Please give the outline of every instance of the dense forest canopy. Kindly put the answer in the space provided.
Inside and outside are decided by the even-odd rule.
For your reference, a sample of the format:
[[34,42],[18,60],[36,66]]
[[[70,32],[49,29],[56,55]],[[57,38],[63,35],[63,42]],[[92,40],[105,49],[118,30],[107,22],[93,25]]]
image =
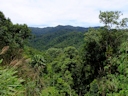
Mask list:
[[[61,32],[62,26],[58,26],[59,29],[55,30],[51,32],[46,31],[46,27],[44,33],[37,32],[35,39],[32,35],[30,29],[26,24],[20,25],[22,24],[13,24],[10,19],[6,18],[2,12],[0,12],[0,65],[0,95],[3,96],[127,96],[128,92],[128,88],[127,84],[128,80],[128,41],[127,18],[120,19],[122,13],[118,11],[107,11],[104,12],[100,11],[99,17],[100,21],[104,24],[104,27],[94,28],[90,28],[84,32],[83,28],[70,30],[64,29]],[[42,29],[34,28],[30,28],[35,31]],[[66,28],[73,28],[70,26],[66,26]],[[48,40],[51,38],[52,42]],[[54,29],[53,27],[48,30]],[[66,34],[62,34],[63,31]],[[32,47],[31,45],[36,45]]]
[[[54,27],[38,28],[30,27],[30,31],[31,30],[33,35],[34,35],[32,39],[30,41],[29,46],[30,46],[37,49],[38,50],[46,50],[53,47],[56,48],[64,48],[69,46],[73,46],[77,48],[78,49],[80,48],[83,43],[84,36],[85,32],[87,32],[89,28],[79,27],[67,26],[57,25],[59,26]],[[96,29],[100,27],[92,27]]]

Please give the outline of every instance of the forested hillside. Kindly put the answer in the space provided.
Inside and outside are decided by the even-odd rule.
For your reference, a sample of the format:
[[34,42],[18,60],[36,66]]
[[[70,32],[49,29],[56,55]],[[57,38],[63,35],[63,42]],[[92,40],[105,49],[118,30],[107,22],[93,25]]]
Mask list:
[[[128,87],[127,85],[128,79],[128,33],[127,26],[128,18],[120,18],[122,15],[122,13],[118,11],[106,11],[104,12],[100,12],[99,17],[100,21],[104,24],[104,27],[96,28],[90,28],[86,31],[82,29],[80,32],[63,29],[62,25],[57,27],[59,27],[58,31],[47,31],[43,33],[42,31],[40,31],[38,35],[35,31],[37,37],[33,38],[32,44],[36,44],[33,42],[41,41],[32,47],[28,44],[33,37],[30,30],[26,24],[13,24],[10,19],[6,18],[2,12],[0,12],[0,73],[0,96],[127,96],[128,92]],[[31,30],[41,30],[43,29],[34,28]],[[70,26],[66,26],[66,28],[74,28]],[[59,31],[61,28],[61,26],[64,31]],[[40,40],[46,40],[45,43]],[[38,49],[43,50],[43,51],[36,50]],[[82,46],[79,48],[78,50],[78,46]],[[46,42],[49,43],[47,46]],[[51,41],[48,40],[51,39]]]
[[[32,31],[33,37],[30,41],[29,46],[30,46],[39,50],[47,50],[49,48],[53,48],[51,47],[58,48],[62,48],[70,46],[74,46],[74,47],[78,48],[83,44],[84,34],[84,33],[88,31],[89,28],[78,27],[68,26],[62,26],[60,25],[56,27],[39,28],[30,27],[31,31]],[[100,28],[98,27],[93,27],[96,28]]]
[[[66,31],[71,32],[75,32],[73,31],[78,32],[84,32],[88,30],[88,28],[80,27],[74,27],[69,25],[65,26],[59,25],[55,27],[38,28],[34,27],[30,27],[31,31],[32,29],[32,34],[39,35],[41,35],[45,33],[49,33],[48,34],[56,32],[65,32]],[[94,27],[97,28],[99,27]]]

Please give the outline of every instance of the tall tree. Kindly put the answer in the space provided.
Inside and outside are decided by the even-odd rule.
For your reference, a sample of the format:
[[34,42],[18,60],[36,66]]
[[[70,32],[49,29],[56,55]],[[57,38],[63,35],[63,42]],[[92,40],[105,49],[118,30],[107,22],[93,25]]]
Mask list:
[[99,18],[101,23],[105,24],[105,28],[106,26],[109,30],[110,29],[114,27],[120,28],[121,27],[126,27],[127,26],[128,18],[124,18],[121,20],[120,21],[120,16],[123,15],[120,11],[106,11],[104,12],[100,11],[100,13]]
[[[8,63],[16,57],[16,55],[20,53],[20,50],[18,49],[22,49],[24,45],[26,42],[26,40],[31,36],[30,32],[31,33],[29,29],[26,24],[21,25],[19,24],[13,24],[10,19],[5,18],[4,14],[1,12],[0,13],[0,49],[1,49],[5,46],[9,46],[8,54],[7,54],[2,57],[7,59],[2,62],[4,63]],[[5,61],[7,62],[4,62]]]
[[[125,29],[112,29],[117,27],[116,26],[119,28],[126,27],[121,25],[126,25],[127,21],[126,23],[127,19],[126,18],[121,20],[120,21],[121,12],[115,11],[116,12],[110,11],[111,12],[105,11],[107,12],[100,12],[99,19],[106,25],[104,25],[105,27],[98,29],[91,29],[86,33],[85,34],[85,42],[83,50],[83,63],[82,72],[82,76],[81,80],[82,80],[84,86],[85,84],[85,89],[87,89],[87,92],[91,92],[88,94],[92,95],[92,93],[94,93],[93,95],[100,96],[98,95],[105,96],[107,93],[106,89],[101,91],[100,89],[105,88],[104,87],[109,85],[104,85],[108,82],[110,82],[109,79],[111,80],[112,76],[114,78],[115,75],[109,76],[111,74],[116,74],[117,66],[116,66],[111,62],[111,58],[112,58],[118,54],[119,54],[119,47],[124,40],[126,40],[128,35]],[[106,80],[107,82],[101,87],[99,88],[98,86],[104,82]],[[116,77],[114,79],[118,81]],[[102,82],[97,82],[100,80]],[[107,80],[107,78],[109,78],[108,81]],[[89,86],[87,85],[90,84]],[[84,89],[83,92],[84,94]],[[124,23],[123,21],[124,19]],[[84,83],[85,82],[87,83]]]

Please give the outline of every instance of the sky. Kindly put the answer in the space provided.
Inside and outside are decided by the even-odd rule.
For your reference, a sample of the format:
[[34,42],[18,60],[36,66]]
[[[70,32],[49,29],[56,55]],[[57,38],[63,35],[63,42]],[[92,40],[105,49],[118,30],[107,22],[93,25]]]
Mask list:
[[87,27],[102,26],[98,17],[101,10],[102,11],[121,11],[123,14],[123,16],[128,18],[128,0],[0,0],[0,12],[1,10],[4,14],[6,18],[10,18],[13,23],[16,24],[26,24],[30,27],[53,27],[59,25],[69,25],[76,26]]

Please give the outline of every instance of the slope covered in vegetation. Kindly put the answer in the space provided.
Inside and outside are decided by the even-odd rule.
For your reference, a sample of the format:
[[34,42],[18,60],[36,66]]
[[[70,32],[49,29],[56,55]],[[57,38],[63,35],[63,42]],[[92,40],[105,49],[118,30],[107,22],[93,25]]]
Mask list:
[[[60,26],[54,27],[38,28],[30,27],[31,30],[33,35],[35,36],[31,39],[29,44],[30,46],[39,50],[46,50],[53,47],[56,48],[62,48],[70,46],[74,46],[74,47],[78,48],[83,44],[84,34],[84,33],[88,31],[89,28],[78,27],[68,26],[64,26],[58,25]],[[96,28],[100,28],[98,27],[93,27]]]
[[30,43],[31,47],[41,50],[48,50],[46,49],[54,47],[57,48],[63,48],[69,46],[73,46],[77,47],[83,43],[84,34],[87,29],[84,29],[83,27],[83,29],[79,27],[77,28],[69,26],[56,26],[58,27],[53,28],[55,27],[41,28],[43,29],[39,28],[31,28],[33,35],[34,33],[34,38],[31,39]]

